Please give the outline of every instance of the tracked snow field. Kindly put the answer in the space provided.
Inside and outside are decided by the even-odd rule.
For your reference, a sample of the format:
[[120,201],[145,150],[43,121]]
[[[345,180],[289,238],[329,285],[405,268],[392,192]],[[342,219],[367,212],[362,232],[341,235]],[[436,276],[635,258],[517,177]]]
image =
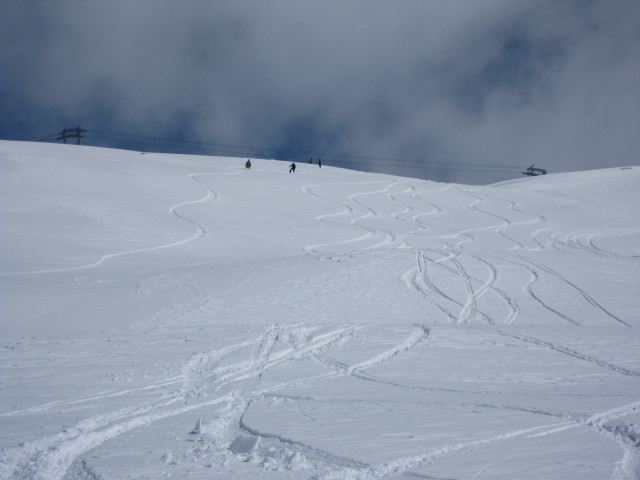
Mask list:
[[0,256],[1,319],[0,478],[9,480],[188,479],[563,479],[638,479],[640,469],[640,167],[549,175],[486,186],[447,184],[303,164],[291,175],[284,162],[255,159],[247,171],[243,159],[152,154],[62,145],[0,142],[1,223]]

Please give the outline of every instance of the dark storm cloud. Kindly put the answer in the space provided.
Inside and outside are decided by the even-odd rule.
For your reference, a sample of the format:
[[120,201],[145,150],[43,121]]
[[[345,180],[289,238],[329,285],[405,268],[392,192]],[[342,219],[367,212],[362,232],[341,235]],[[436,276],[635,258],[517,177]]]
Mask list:
[[[525,0],[431,1],[427,0],[271,1],[29,1],[3,1],[0,22],[0,138],[39,138],[59,130],[63,124],[82,124],[85,128],[237,145],[270,146],[284,150],[366,156],[392,160],[359,159],[367,169],[388,171],[396,164],[406,165],[396,173],[481,183],[506,178],[504,174],[477,176],[484,165],[511,166],[514,173],[534,162],[556,172],[636,163],[640,142],[640,3],[635,0]],[[443,162],[454,168],[438,169]]]

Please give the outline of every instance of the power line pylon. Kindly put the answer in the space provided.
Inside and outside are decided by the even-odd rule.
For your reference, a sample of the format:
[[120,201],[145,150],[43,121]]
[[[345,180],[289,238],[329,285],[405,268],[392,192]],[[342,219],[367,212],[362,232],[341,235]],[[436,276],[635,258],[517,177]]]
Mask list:
[[88,131],[79,127],[68,129],[65,127],[62,132],[59,133],[57,140],[62,140],[66,145],[67,139],[72,138],[76,138],[78,146],[81,143],[79,139],[84,138],[82,134]]

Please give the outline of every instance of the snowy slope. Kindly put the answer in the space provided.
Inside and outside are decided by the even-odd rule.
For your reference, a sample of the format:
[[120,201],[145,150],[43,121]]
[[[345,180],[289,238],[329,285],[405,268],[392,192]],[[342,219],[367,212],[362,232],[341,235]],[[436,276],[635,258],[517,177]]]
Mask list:
[[252,170],[244,170],[244,159],[152,154],[64,145],[0,142],[0,247],[1,330],[0,479],[221,478],[314,479],[621,479],[640,478],[640,409],[640,166],[529,178],[484,187],[447,184],[304,164],[292,175],[283,161],[254,160]]

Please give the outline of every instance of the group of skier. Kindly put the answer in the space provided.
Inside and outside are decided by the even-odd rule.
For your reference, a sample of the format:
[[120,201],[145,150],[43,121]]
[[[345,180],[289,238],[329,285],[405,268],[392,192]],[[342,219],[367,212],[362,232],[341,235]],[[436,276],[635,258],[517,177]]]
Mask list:
[[[296,169],[296,165],[294,161],[289,167],[289,173],[294,173]],[[318,158],[317,163],[320,169],[322,166],[322,162],[320,158]],[[310,158],[308,162],[309,164],[313,164],[314,163],[313,158]]]
[[[291,162],[293,163],[289,166],[289,173],[294,173],[296,169],[296,165],[295,162]],[[250,169],[252,165],[250,159],[246,159],[248,160],[245,163],[245,167],[246,169]],[[320,169],[322,167],[322,163],[320,158],[318,158],[317,163]],[[313,165],[313,158],[310,158],[308,163]]]
[[[322,159],[318,158],[317,163],[320,168],[321,168],[322,164],[321,160]],[[313,158],[310,158],[308,163],[311,164],[313,164]]]

